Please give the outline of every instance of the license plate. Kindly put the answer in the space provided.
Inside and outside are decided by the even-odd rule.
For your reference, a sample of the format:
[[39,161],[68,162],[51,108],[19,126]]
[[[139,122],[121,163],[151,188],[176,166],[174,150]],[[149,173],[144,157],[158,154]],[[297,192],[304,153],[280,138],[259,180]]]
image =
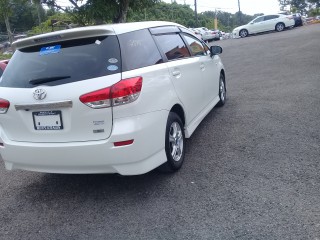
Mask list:
[[33,115],[34,126],[35,130],[61,130],[63,129],[63,125],[62,120],[61,111],[40,111],[38,112],[34,112],[32,113]]

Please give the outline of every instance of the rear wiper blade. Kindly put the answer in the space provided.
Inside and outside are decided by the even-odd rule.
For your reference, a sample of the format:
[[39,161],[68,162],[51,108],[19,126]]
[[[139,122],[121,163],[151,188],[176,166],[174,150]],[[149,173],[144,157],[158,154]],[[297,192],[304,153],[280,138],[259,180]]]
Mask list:
[[72,77],[70,76],[55,76],[53,77],[49,77],[43,78],[33,79],[29,81],[29,83],[34,85],[50,82],[64,79]]

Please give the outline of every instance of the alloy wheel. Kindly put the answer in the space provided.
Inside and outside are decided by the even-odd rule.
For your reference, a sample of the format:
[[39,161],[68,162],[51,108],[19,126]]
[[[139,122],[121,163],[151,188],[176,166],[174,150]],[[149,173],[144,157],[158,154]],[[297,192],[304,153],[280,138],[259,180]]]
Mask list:
[[171,155],[174,161],[178,161],[181,159],[183,152],[183,146],[184,148],[183,141],[183,137],[182,130],[180,126],[177,122],[173,122],[170,127],[169,134],[169,139],[170,149]]

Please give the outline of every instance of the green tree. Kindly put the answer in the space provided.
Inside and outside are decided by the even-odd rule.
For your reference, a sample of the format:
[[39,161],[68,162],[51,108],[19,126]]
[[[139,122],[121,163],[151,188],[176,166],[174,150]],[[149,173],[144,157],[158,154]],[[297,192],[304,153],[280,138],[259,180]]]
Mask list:
[[289,7],[290,7],[290,11],[295,11],[299,12],[304,13],[308,12],[310,10],[315,9],[320,7],[320,0],[278,0],[282,10],[286,9]]
[[0,0],[0,17],[4,20],[6,28],[6,29],[10,43],[14,42],[13,41],[13,35],[11,29],[10,23],[9,20],[10,15],[11,17],[12,12],[13,2],[10,0]]
[[44,3],[51,7],[61,10],[72,15],[75,21],[81,25],[92,24],[98,24],[104,22],[110,22],[119,23],[127,21],[127,15],[129,10],[138,11],[147,7],[149,7],[161,0],[89,0],[81,5],[83,1],[79,0],[69,0],[72,6],[70,7],[64,7],[59,4],[56,0],[45,0]]

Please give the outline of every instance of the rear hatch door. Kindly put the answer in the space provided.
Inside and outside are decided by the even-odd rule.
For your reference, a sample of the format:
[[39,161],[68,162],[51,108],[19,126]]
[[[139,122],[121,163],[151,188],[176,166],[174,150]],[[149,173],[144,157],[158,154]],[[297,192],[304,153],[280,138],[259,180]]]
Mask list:
[[96,109],[91,108],[80,101],[80,96],[98,90],[106,88],[121,80],[121,70],[120,51],[117,37],[113,35],[102,36],[63,40],[35,46],[29,46],[17,50],[13,56],[0,82],[0,98],[10,101],[10,106],[6,114],[0,114],[0,123],[6,136],[13,141],[36,142],[61,142],[88,141],[106,139],[110,136],[112,129],[112,107]]

